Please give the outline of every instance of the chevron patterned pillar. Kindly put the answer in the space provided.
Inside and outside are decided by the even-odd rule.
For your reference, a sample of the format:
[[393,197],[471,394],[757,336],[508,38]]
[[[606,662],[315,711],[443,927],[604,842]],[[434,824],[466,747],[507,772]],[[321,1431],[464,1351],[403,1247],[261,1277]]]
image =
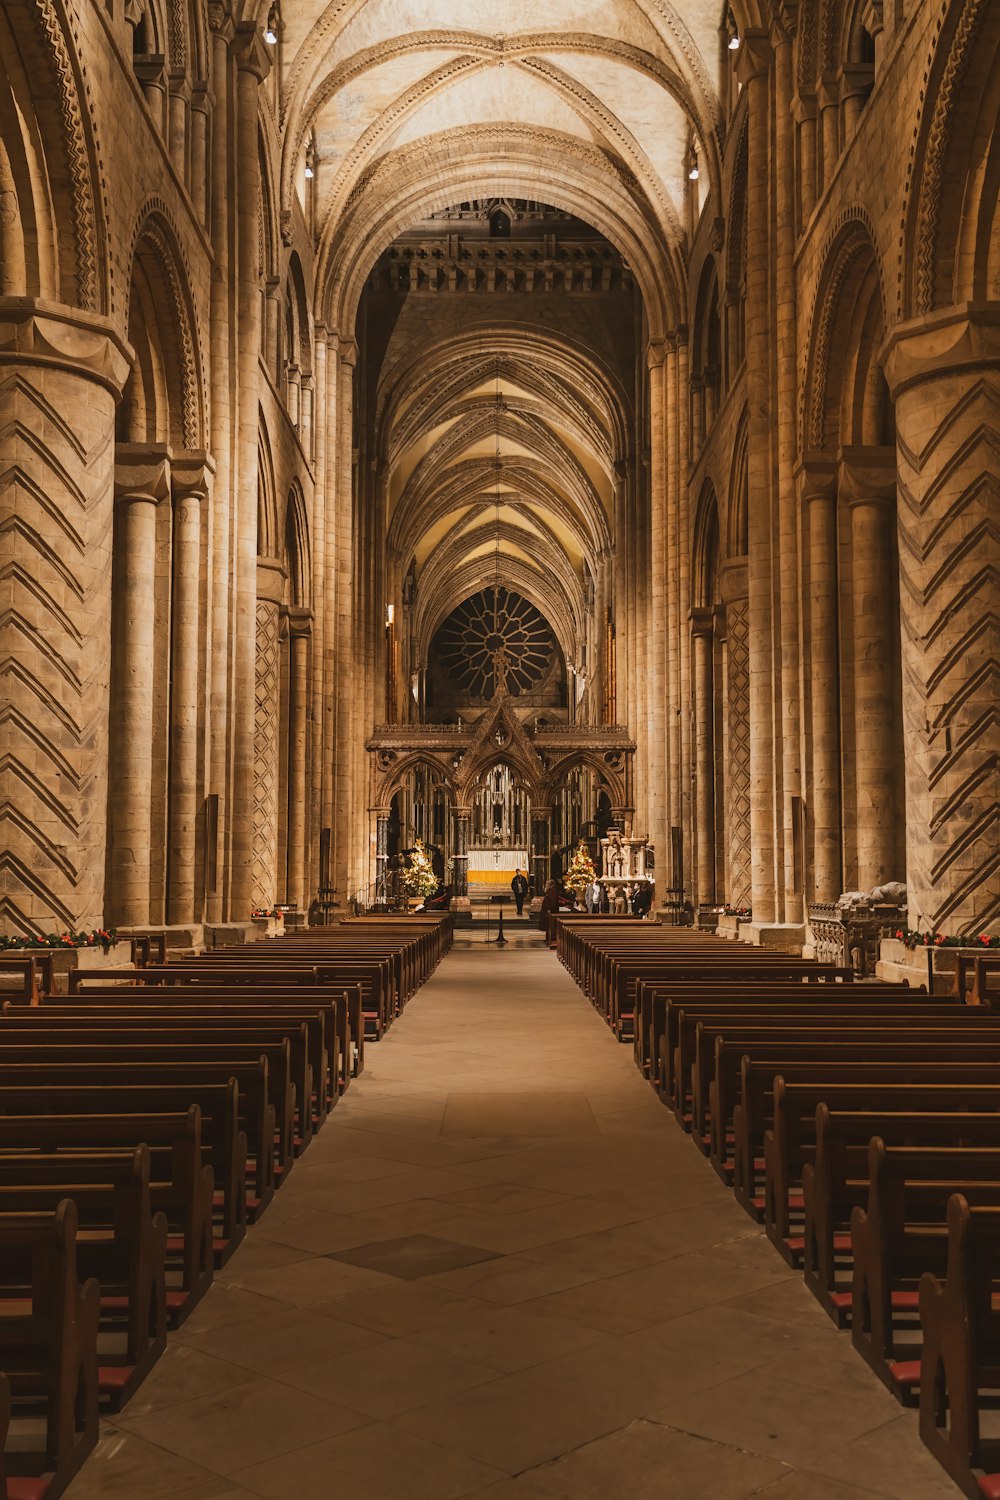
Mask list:
[[906,778],[908,895],[910,925],[958,935],[1000,931],[1000,311],[973,316],[964,307],[901,327],[889,342],[887,373],[896,403],[903,710]]
[[0,299],[0,715],[0,932],[29,934],[103,925],[108,784],[111,570],[115,406],[129,368],[124,349],[98,320],[75,311],[20,299]]

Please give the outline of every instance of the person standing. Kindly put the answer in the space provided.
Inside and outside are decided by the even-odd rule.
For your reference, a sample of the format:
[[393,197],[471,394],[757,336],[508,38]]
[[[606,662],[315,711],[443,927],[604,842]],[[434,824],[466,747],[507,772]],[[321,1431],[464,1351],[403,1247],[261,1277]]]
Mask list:
[[524,871],[518,868],[511,882],[511,887],[516,905],[516,912],[518,917],[522,915],[524,902],[529,892],[529,885]]
[[601,912],[603,891],[600,882],[596,875],[586,888],[584,897],[587,913],[592,914]]

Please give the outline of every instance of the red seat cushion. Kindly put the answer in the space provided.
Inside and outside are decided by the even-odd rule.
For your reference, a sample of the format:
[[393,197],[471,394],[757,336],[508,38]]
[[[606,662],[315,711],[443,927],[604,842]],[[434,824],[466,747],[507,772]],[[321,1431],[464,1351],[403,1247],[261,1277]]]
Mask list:
[[1000,1474],[982,1475],[978,1481],[980,1491],[986,1500],[1000,1500]]
[[919,1293],[915,1291],[899,1291],[891,1293],[891,1305],[894,1310],[905,1311],[916,1311],[919,1307]]
[[8,1477],[6,1482],[7,1492],[7,1500],[43,1500],[49,1489],[49,1479],[44,1477]]
[[98,1374],[98,1385],[101,1390],[113,1391],[123,1389],[135,1374],[135,1367],[127,1365],[120,1366],[99,1367]]
[[890,1372],[897,1385],[908,1388],[919,1384],[920,1378],[921,1365],[919,1360],[896,1362],[890,1365]]

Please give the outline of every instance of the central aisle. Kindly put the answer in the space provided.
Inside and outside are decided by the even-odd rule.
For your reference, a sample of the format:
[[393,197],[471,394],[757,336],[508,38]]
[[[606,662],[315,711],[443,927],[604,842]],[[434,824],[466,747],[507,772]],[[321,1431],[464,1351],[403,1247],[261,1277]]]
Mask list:
[[70,1490],[70,1500],[160,1500],[179,1495],[191,1500],[449,1500],[453,1497],[705,1500],[862,1500],[873,1495],[929,1500],[958,1494],[920,1447],[913,1413],[902,1413],[719,1183],[560,966],[533,933],[501,951],[470,938],[456,947],[385,1038],[267,1212],[121,1418],[105,1426],[99,1449]]

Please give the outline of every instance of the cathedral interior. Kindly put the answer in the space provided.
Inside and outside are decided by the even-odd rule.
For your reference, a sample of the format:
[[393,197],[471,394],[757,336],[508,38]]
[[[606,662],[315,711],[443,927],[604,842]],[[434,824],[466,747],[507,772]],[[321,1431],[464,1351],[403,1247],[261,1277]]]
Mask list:
[[[959,1492],[918,1443],[916,1421],[856,1358],[794,1273],[814,1242],[762,1230],[753,1141],[732,1161],[720,1093],[699,1117],[711,1030],[663,1114],[674,1052],[648,1019],[639,953],[678,965],[683,941],[741,995],[751,968],[798,1006],[806,983],[873,978],[934,989],[940,947],[965,1000],[965,966],[1000,939],[1000,0],[4,0],[0,3],[0,990],[37,983],[32,952],[81,946],[240,1008],[217,963],[255,987],[280,952],[319,955],[263,989],[259,1047],[214,1009],[123,1042],[113,970],[100,1041],[72,1014],[58,1068],[94,1067],[88,1106],[138,1060],[176,1106],[174,1066],[224,1070],[183,1118],[219,1156],[203,1204],[204,1304],[170,1341],[139,1399],[93,1430],[73,1500],[247,1500],[337,1493],[348,1500],[656,1496],[669,1500],[943,1500]],[[598,958],[557,914],[567,871],[598,887],[614,896]],[[8,1326],[4,1250],[33,1203],[0,1142],[0,1324]],[[21,1082],[38,1055],[0,1051],[2,1142],[16,1142]],[[0,1498],[56,1500],[66,1482],[2,1476],[9,1387],[0,1374]],[[505,956],[485,923],[524,870],[532,899]],[[156,1191],[155,1098],[131,1095],[143,1128],[130,1190]],[[140,1319],[136,1297],[86,1291],[78,1316]],[[259,1230],[258,1216],[350,1082],[350,1094]],[[969,1480],[968,1454],[948,1470],[972,1497],[1000,1496],[1000,1472]],[[961,1066],[1000,1066],[994,1038],[972,1029]],[[314,1014],[292,1018],[292,985],[322,986]],[[156,1304],[179,1323],[186,1293],[160,1279]],[[894,1064],[916,1016],[876,1035]],[[400,872],[426,859],[423,915]],[[979,1313],[996,1327],[999,1249]],[[946,1139],[996,1145],[978,1116]],[[919,1003],[872,983],[868,1004]],[[996,1109],[995,1070],[969,1107]],[[109,1192],[99,1160],[80,1202]],[[52,1139],[48,1101],[27,1148]],[[909,1313],[932,1295],[910,1277]]]
[[545,877],[580,837],[614,826],[647,839],[659,900],[752,913],[754,926],[809,944],[811,906],[905,881],[911,928],[951,934],[994,932],[1000,919],[996,372],[1000,289],[997,10],[985,0],[687,0],[672,5],[623,0],[595,19],[571,0],[505,9],[502,32],[485,0],[255,4],[248,0],[4,0],[0,138],[4,580],[0,919],[11,933],[162,926],[221,936],[277,902],[329,912],[371,900],[393,852],[423,833],[457,899],[466,894],[475,802],[494,768],[510,783],[501,833]]

